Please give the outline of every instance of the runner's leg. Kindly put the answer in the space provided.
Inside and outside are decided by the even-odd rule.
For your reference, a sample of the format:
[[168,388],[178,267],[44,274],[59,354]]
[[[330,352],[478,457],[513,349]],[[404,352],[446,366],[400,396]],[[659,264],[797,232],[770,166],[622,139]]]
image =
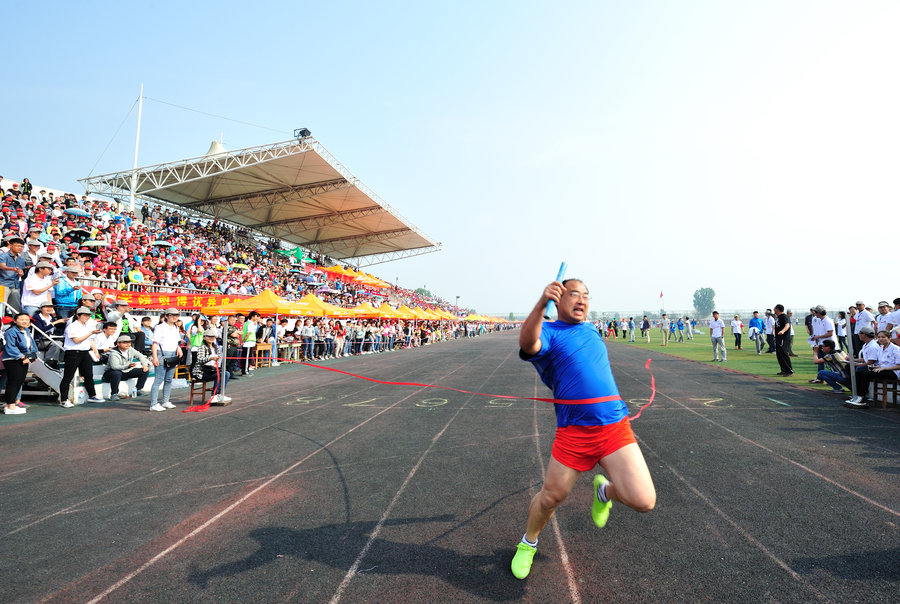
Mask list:
[[575,484],[581,472],[567,467],[551,457],[547,468],[546,477],[541,491],[534,496],[530,503],[526,536],[533,543],[552,515],[556,507],[568,496]]
[[631,443],[600,459],[599,463],[605,470],[610,480],[610,484],[606,488],[606,495],[610,500],[618,501],[639,512],[648,512],[654,508],[656,500],[656,493],[650,473],[638,444]]

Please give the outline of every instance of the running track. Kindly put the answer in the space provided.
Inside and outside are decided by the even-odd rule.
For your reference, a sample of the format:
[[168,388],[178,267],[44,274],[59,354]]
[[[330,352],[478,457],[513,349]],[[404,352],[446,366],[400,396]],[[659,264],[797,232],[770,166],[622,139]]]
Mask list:
[[[644,516],[615,505],[607,529],[596,530],[589,519],[590,480],[585,476],[542,535],[531,576],[515,581],[508,569],[531,495],[539,489],[555,426],[551,404],[500,400],[448,391],[381,385],[326,371],[285,365],[233,383],[234,405],[201,413],[148,413],[146,400],[65,410],[35,403],[26,416],[0,417],[0,491],[3,501],[1,602],[489,602],[500,601],[571,602],[624,601],[711,602],[897,601],[900,585],[900,415],[894,411],[851,411],[840,407],[838,397],[655,354],[656,399],[634,426],[658,489],[658,508]],[[516,331],[407,351],[328,362],[329,366],[383,380],[420,382],[501,394],[548,396],[530,366],[516,358]],[[621,392],[634,411],[651,395],[645,353],[612,343],[610,351]]]

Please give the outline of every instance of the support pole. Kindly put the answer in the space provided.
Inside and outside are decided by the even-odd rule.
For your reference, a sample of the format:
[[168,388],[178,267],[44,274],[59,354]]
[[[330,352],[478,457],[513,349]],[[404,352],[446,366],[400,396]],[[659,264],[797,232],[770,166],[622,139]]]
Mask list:
[[130,193],[130,212],[134,214],[135,206],[135,192],[137,181],[138,153],[139,149],[140,129],[141,125],[142,113],[143,84],[141,84],[139,100],[139,105],[135,149],[133,167],[131,178]]
[[845,326],[845,333],[849,334],[846,339],[848,352],[848,366],[851,385],[851,396],[853,397],[857,396],[857,391],[856,368],[854,354],[855,352],[853,346],[853,334],[850,328],[849,318]]

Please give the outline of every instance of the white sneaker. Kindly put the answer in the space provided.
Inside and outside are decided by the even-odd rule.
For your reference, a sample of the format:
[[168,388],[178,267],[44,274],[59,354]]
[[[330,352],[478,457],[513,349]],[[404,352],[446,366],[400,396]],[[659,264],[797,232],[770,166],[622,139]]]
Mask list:
[[64,408],[70,408],[74,407],[74,404],[68,400],[67,400],[60,402],[60,406]]
[[279,366],[281,362],[275,361],[271,363],[271,366]]
[[858,395],[846,401],[843,405],[849,408],[857,408],[861,409],[864,408],[868,408],[869,406],[865,401],[863,397]]
[[106,401],[103,398],[96,396],[92,397],[88,397],[87,402],[94,403],[101,403]]
[[220,395],[222,399],[222,401],[226,402],[230,402],[232,399],[233,398],[224,395]]
[[166,410],[163,406],[158,403],[153,405],[148,409],[151,411],[164,411]]
[[207,404],[215,404],[221,402],[220,395],[213,395],[207,402]]
[[129,398],[135,398],[138,396],[138,392],[135,388],[135,390],[131,390],[129,393]]
[[161,406],[166,409],[172,409],[176,408],[176,405],[172,404],[173,403],[166,401],[168,402],[163,403]]
[[3,414],[26,414],[26,408],[16,407],[12,407],[4,406]]

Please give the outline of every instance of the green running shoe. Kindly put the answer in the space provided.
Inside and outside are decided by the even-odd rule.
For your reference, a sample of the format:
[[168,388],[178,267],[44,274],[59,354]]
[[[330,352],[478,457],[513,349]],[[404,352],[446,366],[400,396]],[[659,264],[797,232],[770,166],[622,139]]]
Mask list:
[[597,492],[600,485],[610,482],[602,475],[598,474],[593,481],[594,495],[594,499],[592,507],[591,514],[593,521],[598,528],[604,528],[607,522],[612,504],[612,501],[602,502],[599,498]]
[[511,563],[511,569],[514,576],[519,579],[525,579],[529,574],[532,564],[533,558],[536,552],[536,548],[530,546],[525,543],[520,541],[517,546],[517,551]]

